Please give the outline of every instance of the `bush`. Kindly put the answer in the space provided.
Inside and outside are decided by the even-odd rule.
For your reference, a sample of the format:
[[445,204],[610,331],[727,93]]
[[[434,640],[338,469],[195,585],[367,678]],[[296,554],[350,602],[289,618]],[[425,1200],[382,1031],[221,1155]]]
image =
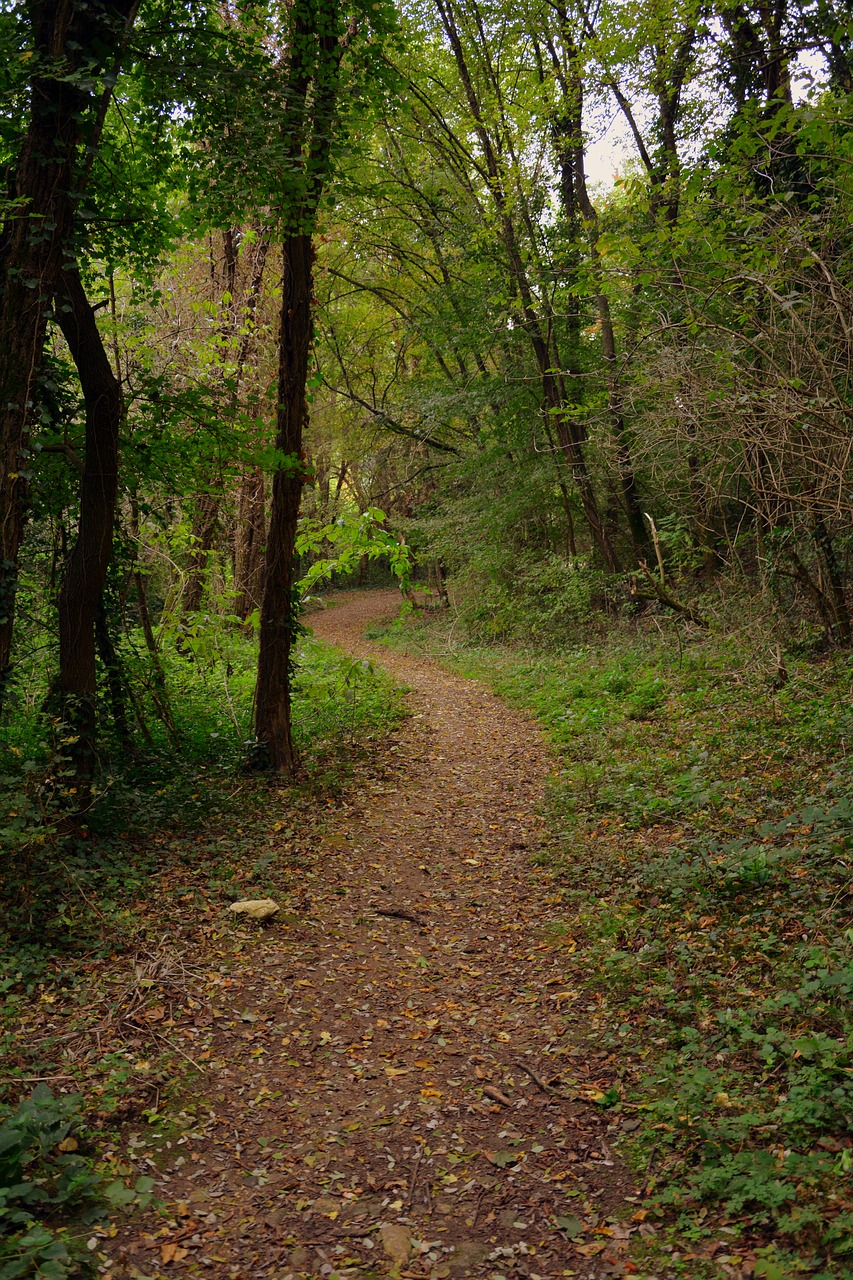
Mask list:
[[103,1214],[101,1179],[93,1173],[90,1162],[77,1152],[78,1141],[70,1135],[80,1121],[78,1096],[55,1098],[47,1086],[41,1083],[0,1126],[0,1280],[57,1280],[93,1274],[89,1256],[81,1240],[84,1229]]

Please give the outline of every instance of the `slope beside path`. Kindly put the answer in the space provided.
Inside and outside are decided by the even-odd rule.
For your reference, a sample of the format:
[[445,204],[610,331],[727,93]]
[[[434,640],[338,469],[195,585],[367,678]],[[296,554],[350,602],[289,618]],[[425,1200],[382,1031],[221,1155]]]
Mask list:
[[408,689],[410,714],[391,749],[329,818],[296,912],[262,930],[251,930],[217,1016],[209,1067],[193,1087],[203,1099],[194,1125],[165,1149],[156,1176],[170,1216],[123,1229],[112,1243],[109,1275],[115,1279],[186,1274],[241,1280],[257,1277],[531,1277],[603,1277],[636,1273],[628,1254],[639,1193],[612,1148],[620,1123],[594,1103],[614,1082],[617,1064],[604,1048],[590,1059],[574,1043],[578,995],[566,987],[561,956],[569,945],[548,875],[533,864],[543,833],[539,810],[549,769],[548,751],[536,726],[477,683],[447,672],[433,661],[401,655],[364,640],[364,626],[400,607],[396,591],[345,595],[309,622],[320,636],[355,655],[377,661]]

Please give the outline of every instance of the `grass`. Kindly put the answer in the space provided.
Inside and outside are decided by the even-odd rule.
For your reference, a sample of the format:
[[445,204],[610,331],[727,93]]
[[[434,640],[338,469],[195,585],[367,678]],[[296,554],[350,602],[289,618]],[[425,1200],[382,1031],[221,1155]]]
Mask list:
[[[85,828],[72,839],[57,836],[48,776],[53,726],[40,709],[41,699],[28,696],[11,722],[0,765],[0,834],[6,857],[0,864],[0,900],[4,906],[0,945],[9,955],[6,972],[37,970],[50,957],[72,950],[86,950],[98,939],[105,917],[115,917],[125,929],[124,908],[157,873],[163,843],[195,841],[199,832],[242,815],[248,823],[254,810],[265,806],[270,780],[240,773],[250,731],[256,647],[242,632],[222,632],[206,652],[167,649],[162,656],[174,726],[171,732],[158,714],[150,680],[131,636],[124,657],[138,722],[134,750],[128,754],[111,733],[106,705],[103,709],[102,757],[94,805]],[[359,757],[392,728],[401,714],[400,700],[382,674],[329,648],[308,634],[300,640],[293,706],[294,737],[302,769],[299,791],[319,795],[339,794]]]
[[596,1048],[604,1046],[621,1101],[638,1107],[642,1123],[625,1152],[644,1173],[682,1263],[659,1257],[671,1274],[697,1275],[721,1256],[773,1280],[802,1275],[836,1280],[853,1276],[853,931],[851,927],[853,675],[851,656],[839,652],[820,662],[788,658],[789,682],[775,690],[751,648],[737,638],[619,628],[606,639],[543,652],[464,646],[445,621],[410,620],[385,634],[390,641],[436,652],[465,674],[483,679],[512,704],[534,711],[550,736],[559,762],[548,794],[551,840],[538,856],[550,866],[563,927],[577,945],[566,958],[566,974]]

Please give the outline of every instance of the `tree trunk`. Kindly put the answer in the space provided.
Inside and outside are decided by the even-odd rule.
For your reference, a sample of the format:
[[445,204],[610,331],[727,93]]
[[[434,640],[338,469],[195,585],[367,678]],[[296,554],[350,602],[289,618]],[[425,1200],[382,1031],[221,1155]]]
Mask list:
[[121,388],[112,369],[91,307],[88,303],[76,266],[62,272],[57,318],[77,369],[86,407],[85,458],[80,490],[80,508],[77,538],[69,557],[58,603],[59,641],[59,668],[58,687],[64,720],[72,731],[67,754],[78,788],[78,802],[85,802],[95,766],[96,617],[111,554],[117,492],[119,430],[124,410]]
[[599,247],[598,214],[589,195],[586,178],[585,149],[582,127],[583,86],[574,56],[569,76],[563,79],[563,91],[567,100],[565,113],[553,126],[560,146],[561,194],[569,215],[573,237],[579,236],[579,221],[574,206],[584,219],[595,291],[607,388],[608,412],[615,448],[622,500],[635,553],[641,557],[648,542],[624,416],[623,399],[619,376],[615,333],[609,299],[604,288]]
[[[9,673],[19,550],[24,526],[29,456],[28,442],[46,333],[47,315],[62,269],[64,243],[70,231],[75,200],[90,169],[126,41],[135,17],[138,0],[123,0],[107,5],[59,0],[38,0],[28,8],[35,74],[30,86],[28,122],[8,194],[13,202],[0,234],[0,707]],[[75,163],[93,96],[74,73],[84,66],[89,80],[111,65],[112,78],[101,95],[100,104],[88,132],[89,160],[75,192]]]
[[273,477],[269,531],[267,538],[264,592],[261,614],[259,659],[255,703],[255,733],[267,767],[293,775],[296,767],[291,728],[291,696],[292,652],[297,630],[297,603],[294,597],[295,577],[294,550],[300,502],[305,476],[302,448],[303,431],[307,416],[306,387],[312,327],[312,243],[310,234],[287,235],[283,247],[283,277],[279,361],[276,448],[288,458]]
[[[260,228],[250,276],[246,286],[244,299],[239,308],[235,302],[238,280],[237,229],[229,228],[223,231],[223,289],[232,299],[225,309],[219,331],[219,338],[225,349],[230,349],[237,337],[241,333],[235,356],[232,387],[228,399],[228,414],[234,415],[238,406],[241,388],[252,347],[256,340],[255,321],[269,245],[269,236],[265,229]],[[181,605],[184,612],[197,612],[201,607],[212,550],[214,546],[220,518],[221,495],[215,488],[217,477],[214,472],[206,478],[211,489],[198,495],[193,516],[193,531],[194,543],[186,582],[182,594]],[[216,289],[216,267],[211,255],[211,276]]]
[[505,166],[499,159],[500,148],[488,127],[460,37],[452,0],[436,0],[437,8],[455,60],[459,77],[470,111],[474,129],[482,148],[488,185],[498,218],[512,281],[520,302],[521,324],[529,338],[538,368],[542,391],[542,413],[547,423],[553,420],[557,439],[571,473],[593,541],[610,573],[619,573],[619,561],[601,514],[586,460],[584,448],[586,439],[583,427],[572,414],[563,376],[555,372],[555,362],[552,355],[554,317],[546,303],[543,315],[538,312],[531,282],[526,269],[514,218],[514,202],[505,188]]
[[821,577],[825,578],[824,594],[826,598],[831,619],[830,631],[832,640],[843,647],[848,647],[851,642],[851,620],[844,585],[833,542],[825,522],[821,516],[814,520],[813,533],[814,540],[819,552],[823,570]]
[[261,608],[263,590],[263,560],[265,529],[265,493],[264,476],[261,468],[255,468],[243,474],[238,500],[235,554],[235,585],[237,593],[234,611],[244,622],[255,609]]
[[110,703],[115,731],[122,748],[131,755],[135,752],[128,720],[124,670],[110,633],[107,612],[102,594],[96,611],[95,630],[97,650],[106,671]]
[[193,547],[188,574],[183,590],[181,604],[183,611],[191,613],[198,612],[201,606],[206,581],[208,561],[213,547],[219,521],[219,496],[209,493],[205,493],[198,496],[193,522]]

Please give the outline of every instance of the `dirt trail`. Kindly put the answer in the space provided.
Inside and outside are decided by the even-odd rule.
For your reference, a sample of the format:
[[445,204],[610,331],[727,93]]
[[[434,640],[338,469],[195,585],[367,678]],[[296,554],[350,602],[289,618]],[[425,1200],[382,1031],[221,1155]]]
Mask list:
[[317,634],[356,655],[373,658],[409,687],[411,712],[389,756],[363,779],[346,811],[332,816],[299,912],[252,936],[221,1010],[210,1070],[197,1086],[205,1101],[199,1122],[167,1152],[159,1189],[170,1205],[172,1225],[121,1243],[113,1277],[185,1274],[228,1278],[328,1276],[366,1277],[600,1277],[635,1273],[627,1256],[638,1192],[611,1149],[620,1124],[589,1099],[612,1084],[616,1064],[605,1050],[591,1062],[573,1046],[571,1014],[577,995],[566,988],[561,957],[567,943],[547,875],[530,863],[543,834],[537,814],[550,762],[537,727],[477,684],[446,672],[433,662],[399,655],[362,639],[364,625],[399,608],[397,592],[341,596],[333,608],[309,619]]

